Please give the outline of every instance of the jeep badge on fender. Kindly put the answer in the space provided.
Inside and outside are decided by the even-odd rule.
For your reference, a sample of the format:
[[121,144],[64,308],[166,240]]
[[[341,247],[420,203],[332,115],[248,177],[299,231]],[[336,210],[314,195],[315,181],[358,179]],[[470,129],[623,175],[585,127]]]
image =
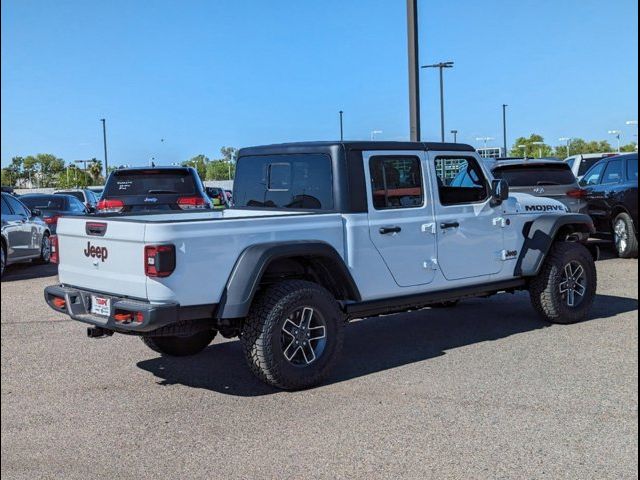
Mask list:
[[107,259],[108,255],[108,251],[106,247],[100,247],[93,245],[88,241],[87,247],[84,251],[84,255],[87,257],[98,258],[103,262]]

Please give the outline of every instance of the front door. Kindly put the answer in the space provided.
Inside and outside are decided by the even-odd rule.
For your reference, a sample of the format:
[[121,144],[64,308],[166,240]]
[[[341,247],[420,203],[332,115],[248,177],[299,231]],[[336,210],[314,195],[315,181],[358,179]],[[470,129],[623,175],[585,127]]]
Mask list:
[[363,156],[367,183],[369,231],[371,240],[398,285],[404,287],[427,284],[433,280],[435,273],[436,256],[435,243],[435,227],[428,186],[428,174],[425,169],[426,154],[422,151],[385,151],[383,152],[365,152]]
[[490,183],[476,156],[459,152],[443,153],[429,153],[429,165],[438,185],[436,211],[438,262],[440,268],[446,280],[456,280],[495,274],[501,271],[503,264],[503,241],[501,207],[494,208],[491,204]]

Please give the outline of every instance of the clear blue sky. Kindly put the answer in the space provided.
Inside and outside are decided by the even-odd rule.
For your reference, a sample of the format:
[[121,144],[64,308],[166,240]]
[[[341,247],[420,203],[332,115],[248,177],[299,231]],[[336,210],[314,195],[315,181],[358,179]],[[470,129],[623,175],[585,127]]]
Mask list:
[[[2,0],[1,157],[4,166],[12,156],[49,152],[68,160],[103,157],[100,117],[107,118],[110,163],[140,165],[153,156],[161,163],[180,161],[202,152],[214,157],[222,145],[238,147],[272,142],[338,138],[338,110],[344,109],[346,138],[367,139],[372,130],[382,130],[381,139],[398,140],[408,136],[406,25],[405,0],[342,0],[88,1]],[[609,129],[622,129],[630,142],[633,132],[624,122],[638,117],[638,9],[634,0],[524,0],[448,1],[420,0],[421,63],[454,59],[456,68],[446,72],[447,129],[458,128],[460,141],[477,144],[475,136],[501,137],[501,103],[509,103],[509,138],[539,132],[553,145],[561,135],[604,140]],[[421,74],[423,138],[439,139],[437,72],[427,69]]]

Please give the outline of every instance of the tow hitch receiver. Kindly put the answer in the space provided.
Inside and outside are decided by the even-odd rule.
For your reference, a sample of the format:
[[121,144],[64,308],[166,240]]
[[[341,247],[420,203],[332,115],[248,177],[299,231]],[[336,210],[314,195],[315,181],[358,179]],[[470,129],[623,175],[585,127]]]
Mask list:
[[87,336],[90,338],[100,338],[110,336],[114,335],[112,330],[108,330],[101,327],[88,327],[87,330]]

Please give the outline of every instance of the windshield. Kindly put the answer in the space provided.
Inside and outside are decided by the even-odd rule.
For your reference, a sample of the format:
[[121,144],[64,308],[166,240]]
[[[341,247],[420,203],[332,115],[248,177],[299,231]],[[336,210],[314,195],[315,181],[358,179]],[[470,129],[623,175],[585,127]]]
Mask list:
[[505,179],[509,185],[514,187],[546,185],[570,185],[576,183],[576,179],[570,168],[566,163],[555,165],[546,164],[542,165],[529,165],[527,166],[519,165],[498,167],[493,170],[494,177],[498,179]]
[[188,195],[197,193],[194,179],[189,170],[183,169],[170,170],[166,169],[160,170],[146,170],[125,171],[115,172],[111,175],[105,188],[102,197],[113,197],[135,195],[158,194],[175,194]]
[[22,197],[20,199],[27,207],[31,209],[50,210],[65,210],[64,198],[57,196],[50,195],[52,196],[44,196]]

